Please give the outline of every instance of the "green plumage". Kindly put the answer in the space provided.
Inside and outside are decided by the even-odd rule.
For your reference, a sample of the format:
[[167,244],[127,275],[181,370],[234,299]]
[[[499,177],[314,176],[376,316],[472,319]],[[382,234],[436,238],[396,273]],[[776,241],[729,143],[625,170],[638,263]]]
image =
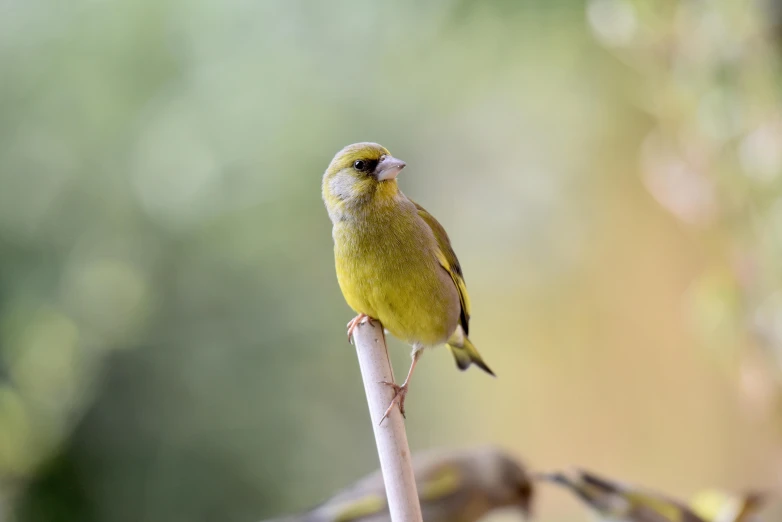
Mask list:
[[395,178],[384,179],[376,172],[357,170],[353,165],[377,165],[385,158],[392,158],[387,150],[376,144],[363,143],[348,146],[337,154],[323,177],[323,198],[332,220],[336,270],[339,283],[346,301],[356,312],[378,319],[391,334],[414,346],[415,350],[446,344],[450,347],[459,368],[464,370],[472,363],[493,374],[467,336],[469,330],[470,304],[461,268],[444,229],[424,208],[409,199],[400,191]]
[[[505,508],[514,509],[525,515],[529,514],[534,492],[528,473],[523,465],[505,452],[492,447],[481,447],[465,451],[448,451],[436,450],[413,455],[413,466],[423,517],[426,522],[475,522],[494,510]],[[266,522],[391,522],[382,475],[377,471],[357,481],[306,513],[290,517]]]

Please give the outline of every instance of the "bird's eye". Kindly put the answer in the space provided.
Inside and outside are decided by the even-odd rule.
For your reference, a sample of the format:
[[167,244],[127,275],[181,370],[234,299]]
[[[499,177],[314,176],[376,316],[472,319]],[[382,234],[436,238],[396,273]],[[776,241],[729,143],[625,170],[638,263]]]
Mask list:
[[361,171],[362,171],[366,170],[367,166],[367,162],[366,162],[362,160],[358,160],[354,162],[353,166],[356,170]]

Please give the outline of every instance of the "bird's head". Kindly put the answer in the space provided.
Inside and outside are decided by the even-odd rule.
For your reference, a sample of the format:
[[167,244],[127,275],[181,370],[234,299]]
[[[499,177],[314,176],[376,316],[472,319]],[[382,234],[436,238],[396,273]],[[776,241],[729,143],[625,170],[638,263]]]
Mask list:
[[532,509],[534,494],[534,487],[529,473],[522,463],[502,450],[490,447],[478,454],[476,460],[478,474],[482,477],[481,481],[486,489],[488,495],[493,498],[493,502],[498,506],[513,507],[519,509],[527,519],[532,515]]
[[512,500],[512,504],[518,507],[523,513],[526,518],[532,517],[534,486],[525,468],[518,462],[510,458],[505,458],[502,463],[502,471],[505,478],[505,483]]
[[377,198],[393,198],[398,192],[396,177],[405,166],[405,162],[393,157],[387,149],[376,143],[365,142],[348,145],[336,154],[323,176],[322,188],[324,201],[332,219],[357,208]]

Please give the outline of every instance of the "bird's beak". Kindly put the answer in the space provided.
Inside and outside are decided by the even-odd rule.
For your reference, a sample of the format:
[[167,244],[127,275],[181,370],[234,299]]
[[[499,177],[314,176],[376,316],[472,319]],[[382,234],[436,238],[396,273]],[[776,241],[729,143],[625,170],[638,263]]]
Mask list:
[[562,484],[567,486],[570,482],[567,476],[563,473],[559,472],[549,473],[542,473],[538,472],[538,473],[533,474],[532,478],[536,481],[542,481]]
[[387,155],[382,157],[377,165],[375,170],[378,181],[383,181],[395,179],[400,171],[406,166],[405,162],[389,155]]

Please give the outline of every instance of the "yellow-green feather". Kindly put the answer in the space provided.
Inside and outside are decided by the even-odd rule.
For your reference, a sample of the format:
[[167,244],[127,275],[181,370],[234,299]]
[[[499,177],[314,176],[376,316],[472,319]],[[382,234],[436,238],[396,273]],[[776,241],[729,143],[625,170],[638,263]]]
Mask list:
[[458,291],[461,306],[460,321],[462,332],[455,332],[449,340],[447,344],[456,361],[458,367],[462,370],[467,369],[471,364],[475,364],[489,374],[496,375],[483,360],[480,354],[467,336],[469,332],[469,321],[471,314],[471,308],[469,296],[461,267],[445,230],[440,223],[419,204],[414,202],[420,217],[424,220],[433,232],[438,244],[437,258],[442,267],[447,271]]
[[701,518],[679,502],[657,494],[636,489],[632,487],[608,480],[586,471],[581,470],[573,479],[567,479],[568,486],[604,517],[629,522],[704,522]]
[[673,522],[684,522],[684,511],[679,505],[669,500],[641,493],[630,492],[626,492],[625,496],[632,506],[647,508],[653,512],[659,514],[666,520]]
[[364,497],[348,503],[341,507],[337,508],[337,513],[334,518],[334,522],[348,522],[358,520],[383,512],[387,509],[387,501],[385,497],[375,494],[371,494]]
[[420,205],[413,201],[418,211],[419,216],[425,221],[432,231],[438,244],[439,249],[437,253],[438,260],[443,267],[448,272],[457,288],[459,295],[461,307],[461,314],[460,321],[465,335],[469,335],[469,321],[471,314],[471,307],[469,297],[460,264],[452,247],[448,236],[445,230],[439,222]]
[[429,502],[437,500],[457,492],[462,485],[463,481],[462,473],[457,465],[445,465],[433,472],[432,476],[428,477],[424,483],[419,486],[419,497],[422,502]]
[[764,495],[758,492],[752,492],[741,495],[732,495],[722,491],[714,490],[707,490],[699,493],[690,503],[691,509],[703,519],[712,522],[750,522],[762,508],[766,499]]

